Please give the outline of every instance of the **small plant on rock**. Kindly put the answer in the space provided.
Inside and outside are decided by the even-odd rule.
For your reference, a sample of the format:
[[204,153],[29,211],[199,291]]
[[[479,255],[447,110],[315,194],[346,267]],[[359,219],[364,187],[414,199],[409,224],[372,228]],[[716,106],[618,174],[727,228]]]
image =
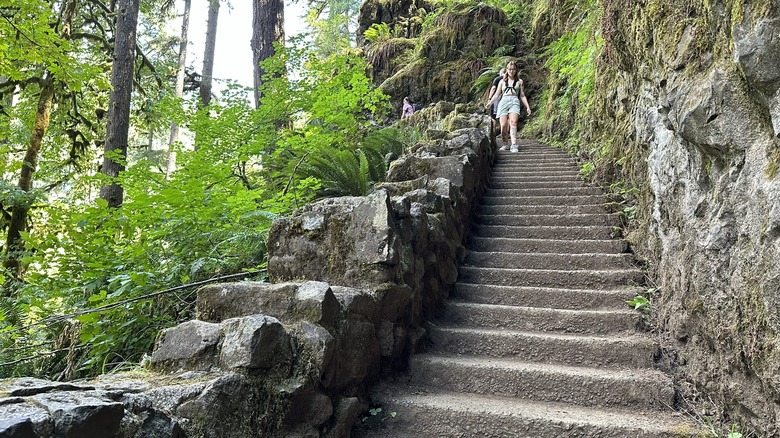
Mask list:
[[642,312],[649,312],[651,307],[653,293],[658,289],[654,288],[649,288],[644,292],[636,295],[633,299],[626,301],[627,305],[631,307],[635,310]]

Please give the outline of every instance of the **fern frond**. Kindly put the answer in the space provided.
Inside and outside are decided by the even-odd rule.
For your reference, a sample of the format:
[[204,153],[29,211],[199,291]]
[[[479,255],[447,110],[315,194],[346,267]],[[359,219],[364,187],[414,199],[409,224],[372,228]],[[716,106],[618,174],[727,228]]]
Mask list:
[[362,153],[345,150],[340,151],[330,150],[311,154],[302,168],[302,172],[307,176],[319,179],[322,183],[320,197],[341,196],[362,196],[368,194],[368,165],[361,166],[361,155],[366,159]]

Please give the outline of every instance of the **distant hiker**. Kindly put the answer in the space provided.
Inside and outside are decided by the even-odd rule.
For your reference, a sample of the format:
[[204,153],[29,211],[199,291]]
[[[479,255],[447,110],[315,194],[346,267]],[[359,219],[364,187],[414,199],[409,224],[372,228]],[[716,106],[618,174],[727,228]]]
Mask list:
[[408,97],[404,97],[403,102],[403,107],[401,117],[401,119],[405,119],[409,117],[415,112],[415,108],[413,104],[411,102]]
[[[502,67],[497,75],[494,79],[491,87],[488,94],[488,102],[494,97],[496,92],[498,88],[499,83],[503,80],[506,73],[506,69]],[[492,104],[491,110],[492,126],[494,131],[499,125],[499,120],[497,116],[497,112],[498,106],[501,98],[499,94],[499,97],[497,101]],[[504,144],[506,143],[508,139],[501,137]]]
[[[496,101],[501,98],[497,111],[500,122],[503,140],[508,130],[511,140],[511,152],[518,152],[517,137],[517,125],[521,108],[520,103],[522,102],[525,107],[527,116],[531,116],[531,110],[526,97],[524,93],[523,82],[518,76],[517,64],[513,61],[507,64],[505,77],[499,84],[496,94],[485,107],[487,109]],[[506,145],[504,141],[500,150],[506,150]]]

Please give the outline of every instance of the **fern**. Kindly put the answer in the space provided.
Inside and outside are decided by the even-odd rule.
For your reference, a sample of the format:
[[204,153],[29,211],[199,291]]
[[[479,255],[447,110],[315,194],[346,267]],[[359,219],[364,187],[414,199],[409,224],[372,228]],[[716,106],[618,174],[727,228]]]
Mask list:
[[367,160],[364,153],[360,150],[355,151],[343,150],[339,151],[335,150],[324,150],[317,154],[311,154],[302,168],[304,175],[319,179],[322,184],[318,197],[352,196],[362,196],[368,194],[369,189],[368,184],[369,177]]
[[364,36],[366,40],[369,44],[375,44],[391,38],[391,33],[389,25],[383,22],[381,23],[376,23],[372,24],[369,28],[364,31]]
[[364,153],[368,161],[370,181],[376,183],[384,180],[389,164],[403,153],[404,148],[404,144],[401,139],[402,137],[401,130],[394,127],[373,131],[368,134],[361,144],[361,149]]

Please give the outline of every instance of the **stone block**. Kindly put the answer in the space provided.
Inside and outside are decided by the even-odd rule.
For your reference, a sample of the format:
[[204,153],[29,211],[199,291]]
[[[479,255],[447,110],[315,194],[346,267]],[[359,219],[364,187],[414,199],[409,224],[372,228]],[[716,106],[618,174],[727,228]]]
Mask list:
[[223,339],[219,356],[219,364],[228,369],[233,369],[237,368],[249,371],[263,371],[274,370],[282,375],[289,373],[292,360],[292,352],[289,335],[280,322],[274,317],[263,315],[252,315],[244,317],[228,319],[223,322]]
[[49,413],[54,425],[53,436],[58,437],[74,438],[79,437],[111,437],[119,431],[124,414],[124,407],[122,403],[103,399],[92,394],[81,392],[54,392],[32,396],[31,399],[36,405],[41,406]]
[[344,320],[340,322],[339,331],[342,335],[336,338],[336,352],[334,358],[335,365],[323,379],[323,383],[331,391],[338,392],[354,386],[361,386],[375,379],[378,374],[380,361],[379,346],[373,323],[360,319]]
[[0,419],[0,437],[5,438],[38,438],[33,428],[33,424],[31,418],[17,418]]
[[322,377],[327,367],[331,365],[333,356],[335,349],[335,339],[326,329],[321,326],[303,321],[292,331],[301,344],[310,354],[309,359],[319,372],[318,377]]
[[213,366],[217,346],[220,336],[220,325],[197,320],[192,320],[164,330],[159,334],[151,360],[152,366],[158,369],[171,370],[179,369],[208,370]]
[[226,319],[256,314],[268,315],[289,323],[305,320],[332,329],[340,311],[340,305],[327,283],[315,281],[300,283],[271,284],[256,282],[225,283],[206,286],[199,290],[196,314],[199,319],[210,321],[221,321]]
[[361,405],[357,397],[343,397],[338,400],[334,413],[336,422],[332,429],[327,433],[326,438],[338,438],[349,437],[351,429],[361,411]]
[[327,199],[308,205],[296,216],[274,222],[269,235],[268,247],[269,255],[268,271],[270,280],[276,282],[308,280],[317,280],[348,287],[363,287],[396,280],[394,267],[397,263],[397,252],[395,234],[391,225],[395,215],[387,192],[379,190],[366,197],[347,197]]

